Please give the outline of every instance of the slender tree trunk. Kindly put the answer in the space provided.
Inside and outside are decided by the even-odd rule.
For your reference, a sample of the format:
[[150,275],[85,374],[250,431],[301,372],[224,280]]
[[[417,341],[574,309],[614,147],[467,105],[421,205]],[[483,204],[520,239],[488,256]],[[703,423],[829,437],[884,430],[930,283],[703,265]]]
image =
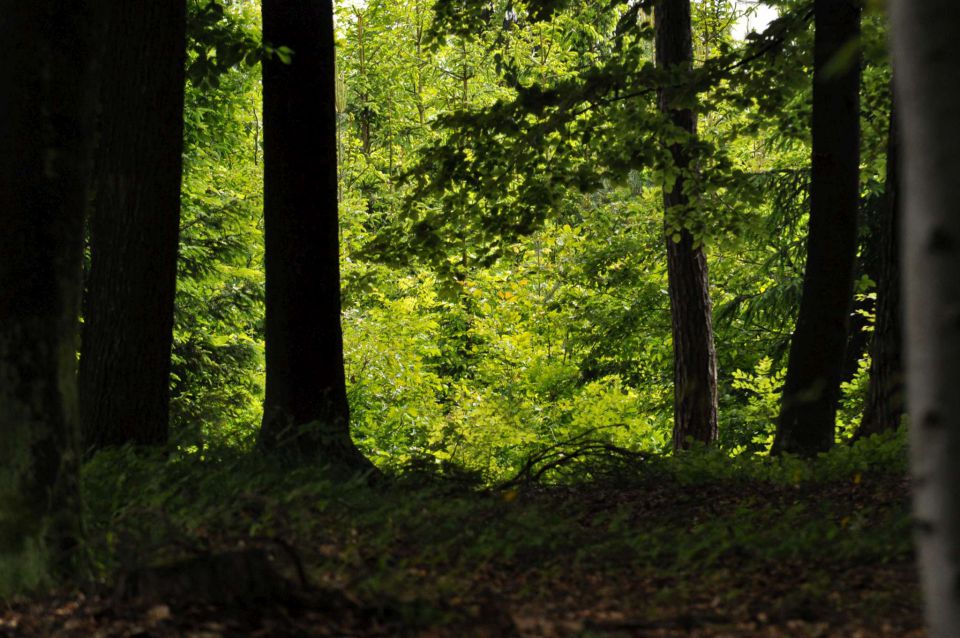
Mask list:
[[[674,423],[673,442],[675,450],[688,448],[692,442],[712,443],[718,434],[717,381],[717,363],[712,322],[712,310],[706,258],[702,247],[695,246],[693,237],[685,230],[680,231],[679,241],[675,241],[674,231],[668,227],[666,233],[668,268],[668,284],[671,308],[674,361]],[[656,59],[657,67],[691,69],[693,60],[690,5],[689,0],[659,0],[655,6]],[[680,172],[672,188],[663,192],[665,210],[689,208],[690,202],[685,190],[685,174],[696,169],[684,144],[675,144],[670,149],[675,164]],[[660,91],[659,102],[661,110],[668,114],[673,124],[695,137],[696,131],[696,116],[690,108],[675,108],[674,103],[682,89],[665,88]]]
[[0,1],[0,200],[0,594],[43,585],[70,571],[74,547],[81,533],[78,475],[78,421],[76,391],[76,357],[84,209],[86,204],[92,112],[93,2],[79,1],[65,4],[56,0]]
[[421,129],[425,126],[426,120],[426,107],[424,99],[424,70],[427,64],[424,54],[424,47],[426,31],[424,23],[423,11],[419,2],[415,6],[416,15],[415,34],[416,67],[414,73],[413,87],[418,117],[417,120]]
[[260,444],[264,450],[280,449],[358,469],[371,467],[350,440],[349,413],[346,395],[341,324],[337,182],[335,60],[332,0],[264,0],[262,7],[264,40],[270,46],[289,46],[293,51],[292,63],[285,64],[275,56],[263,63],[264,110],[266,317],[266,394]]
[[165,444],[168,435],[169,381],[177,259],[182,167],[186,9],[185,1],[127,0],[110,8],[107,26],[107,54],[104,61],[104,81],[100,91],[100,122],[94,172],[95,204],[90,221],[91,266],[85,303],[85,316],[79,373],[83,443],[87,449],[126,444]]
[[360,124],[360,133],[363,153],[368,159],[371,153],[371,117],[370,96],[367,89],[369,85],[366,64],[366,38],[364,16],[363,11],[355,10],[355,15],[357,23],[357,43],[359,55],[359,72],[363,86],[360,97],[361,108],[359,116]]
[[[859,241],[859,252],[854,271],[854,282],[865,276],[879,285],[880,277],[881,228],[884,214],[883,209],[886,203],[885,192],[862,202]],[[870,321],[865,313],[876,313],[876,302],[869,298],[858,298],[854,296],[848,322],[844,358],[841,370],[841,383],[847,383],[855,378],[860,368],[860,362],[870,350],[872,337],[869,331]]]
[[813,140],[811,202],[807,247],[808,253],[798,320],[792,341],[773,453],[786,452],[810,456],[830,448],[835,440],[835,421],[853,287],[853,278],[856,255],[859,188],[859,59],[845,60],[839,57],[859,36],[860,0],[816,0],[812,136]]
[[879,271],[875,326],[870,350],[871,354],[870,379],[863,418],[856,436],[860,437],[893,430],[899,427],[904,407],[904,374],[902,358],[902,314],[900,288],[901,284],[899,252],[900,225],[899,164],[899,148],[895,106],[891,113],[887,159],[887,173],[879,226]]
[[956,81],[955,39],[960,31],[960,13],[954,0],[893,0],[891,7],[896,75],[895,88],[904,159],[902,250],[908,386],[916,541],[931,638],[954,638],[960,635],[960,474],[960,292],[960,114],[960,86]]

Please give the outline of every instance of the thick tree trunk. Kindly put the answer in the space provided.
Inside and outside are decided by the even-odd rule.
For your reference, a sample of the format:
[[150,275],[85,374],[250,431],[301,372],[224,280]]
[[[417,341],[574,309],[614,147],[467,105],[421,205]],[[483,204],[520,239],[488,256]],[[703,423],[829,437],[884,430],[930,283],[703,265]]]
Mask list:
[[55,0],[1,0],[0,5],[0,181],[0,594],[41,585],[68,571],[81,530],[78,479],[78,422],[76,392],[76,359],[83,221],[91,139],[93,3],[80,1],[65,4]]
[[860,0],[816,0],[812,136],[813,140],[811,202],[807,247],[808,253],[798,320],[792,341],[773,453],[786,452],[810,456],[830,448],[835,440],[835,420],[852,297],[854,268],[857,248],[857,226],[859,186],[859,62],[857,57],[847,61],[840,57],[859,36]]
[[[712,443],[718,436],[717,382],[717,364],[712,322],[712,303],[709,291],[708,271],[704,249],[695,246],[693,237],[685,230],[681,230],[679,241],[674,241],[673,230],[667,228],[668,285],[671,309],[674,362],[674,423],[673,442],[675,450],[688,448],[692,442]],[[656,59],[657,67],[691,69],[693,59],[690,8],[690,0],[659,0],[655,6]],[[691,204],[684,190],[684,173],[695,169],[684,144],[675,144],[670,149],[675,164],[681,172],[672,188],[663,192],[665,210],[686,209]],[[674,125],[694,136],[696,132],[696,117],[690,108],[677,108],[674,103],[682,89],[665,88],[660,91],[659,102],[661,110],[668,114]]]
[[871,355],[870,379],[863,418],[857,434],[858,438],[896,429],[900,424],[904,406],[904,375],[902,357],[902,314],[900,288],[901,284],[899,253],[900,196],[899,191],[899,149],[895,107],[891,114],[887,159],[887,173],[879,223],[879,271],[874,331],[870,349]]
[[185,1],[128,0],[112,7],[108,17],[104,77],[100,93],[101,114],[94,172],[95,204],[90,223],[91,269],[89,275],[79,373],[83,442],[86,449],[125,444],[165,444],[168,434],[169,380],[177,259],[182,166],[186,5]]
[[268,46],[292,48],[292,63],[284,64],[276,55],[264,62],[265,254],[266,275],[266,394],[260,444],[265,450],[280,449],[360,469],[370,466],[350,440],[340,317],[340,295],[337,185],[335,60],[332,0],[263,0],[263,37]]
[[896,76],[895,87],[904,159],[902,249],[908,387],[916,537],[931,638],[954,638],[960,635],[960,473],[960,291],[960,93],[954,56],[960,19],[955,0],[894,0],[891,5]]

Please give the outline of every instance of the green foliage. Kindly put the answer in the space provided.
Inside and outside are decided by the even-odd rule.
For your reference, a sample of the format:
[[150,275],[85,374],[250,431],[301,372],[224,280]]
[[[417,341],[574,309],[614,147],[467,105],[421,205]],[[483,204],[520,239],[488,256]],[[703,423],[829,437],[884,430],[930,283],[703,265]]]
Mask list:
[[187,24],[188,54],[187,77],[193,86],[211,89],[217,89],[222,75],[241,64],[251,67],[260,63],[262,46],[257,31],[251,26],[256,15],[253,5],[242,0],[207,0],[203,2],[188,3],[190,10]]
[[[346,366],[355,440],[382,467],[459,467],[490,482],[512,477],[536,450],[586,436],[639,454],[664,451],[672,429],[672,355],[664,253],[665,233],[688,230],[706,247],[710,264],[720,376],[721,456],[765,453],[775,424],[782,373],[802,285],[809,184],[810,2],[780,2],[781,18],[741,43],[730,35],[738,9],[722,0],[694,4],[695,70],[654,69],[649,8],[645,3],[398,1],[337,4],[339,187]],[[258,423],[263,381],[260,88],[254,64],[262,53],[282,55],[282,43],[260,43],[255,3],[213,1],[192,5],[181,259],[174,361],[174,424],[181,449],[201,452],[227,444],[248,448]],[[881,16],[870,15],[864,30],[864,195],[877,195],[884,177],[889,81]],[[668,211],[665,227],[660,189],[678,177],[667,144],[687,143],[701,170],[684,178],[693,196],[689,209]],[[657,89],[686,86],[678,100],[697,109],[700,129],[696,143],[663,119],[656,104]],[[858,421],[866,367],[845,390],[837,436],[844,441]]]
[[[659,450],[671,429],[671,351],[659,188],[676,177],[663,144],[688,141],[661,118],[654,100],[658,86],[690,83],[700,105],[701,136],[693,151],[698,157],[700,176],[684,176],[697,196],[691,209],[669,211],[667,227],[690,230],[710,251],[720,368],[721,444],[729,451],[765,452],[779,406],[778,371],[784,362],[799,303],[809,191],[810,3],[785,3],[782,18],[741,44],[726,31],[736,17],[726,2],[699,6],[694,17],[699,67],[691,74],[652,68],[651,23],[643,7],[592,6],[438,3],[435,14],[417,0],[400,3],[371,2],[341,10],[341,74],[345,96],[340,135],[347,310],[348,336],[362,360],[389,362],[374,367],[347,363],[366,377],[352,395],[365,449],[388,465],[421,455],[466,465],[491,479],[510,475],[530,451],[617,422],[615,441],[631,449]],[[872,53],[866,77],[881,109],[884,61]],[[858,386],[850,386],[841,419],[841,439],[856,420]],[[871,167],[883,166],[883,141],[880,135],[864,140]],[[411,339],[400,324],[431,335],[432,340]],[[376,329],[408,354],[386,348]],[[864,184],[877,184],[870,168]],[[396,445],[406,439],[408,455]]]
[[850,481],[859,485],[865,476],[890,473],[895,476],[906,475],[908,461],[905,431],[900,431],[870,437],[851,445],[840,445],[812,460],[806,460],[788,455],[778,460],[744,453],[731,458],[719,450],[703,450],[686,458],[667,461],[661,471],[682,483],[696,485],[717,480],[722,477],[733,482],[746,481],[764,481],[783,486]]
[[[259,424],[263,374],[262,178],[259,118],[259,77],[247,66],[219,68],[216,83],[192,83],[187,86],[186,101],[184,171],[181,212],[180,254],[173,353],[171,407],[174,439],[184,448],[199,449],[228,442],[245,447]],[[229,9],[204,9],[217,19],[203,24],[249,32],[256,14],[248,3],[237,3]]]
[[724,440],[742,443],[744,450],[755,451],[767,451],[772,444],[780,408],[780,392],[785,374],[785,369],[773,370],[773,361],[769,357],[760,360],[752,373],[739,370],[734,372],[734,379],[730,387],[746,396],[746,403],[737,409],[733,410],[734,416],[728,415],[724,430]]

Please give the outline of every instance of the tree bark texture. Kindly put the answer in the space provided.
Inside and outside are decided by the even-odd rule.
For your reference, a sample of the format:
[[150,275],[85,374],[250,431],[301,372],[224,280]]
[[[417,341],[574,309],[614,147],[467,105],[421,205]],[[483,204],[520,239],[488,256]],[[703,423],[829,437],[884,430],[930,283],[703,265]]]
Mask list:
[[263,67],[264,103],[266,322],[266,391],[260,443],[264,450],[280,449],[342,465],[363,467],[368,464],[350,440],[349,413],[346,395],[341,324],[337,182],[335,50],[332,0],[264,0],[262,7],[264,40],[267,46],[292,48],[292,61],[287,65],[275,55],[266,60]]
[[835,438],[835,420],[852,298],[854,269],[857,249],[857,226],[859,191],[859,56],[844,60],[844,54],[859,36],[860,0],[816,0],[812,132],[813,141],[811,199],[807,245],[808,253],[798,320],[792,341],[773,453],[786,452],[809,456],[831,448]]
[[911,456],[913,477],[915,530],[930,638],[952,638],[960,635],[960,489],[960,333],[960,153],[960,96],[955,55],[957,36],[960,31],[960,13],[954,0],[896,0],[890,5],[896,75],[895,88],[903,152],[903,227],[902,251],[908,410],[910,418]]
[[[712,322],[712,303],[709,290],[708,269],[704,249],[695,245],[693,235],[681,229],[679,241],[674,241],[674,231],[668,227],[666,233],[669,290],[674,358],[674,424],[673,441],[674,451],[689,448],[692,442],[710,443],[716,440],[718,433],[717,382],[717,362]],[[659,68],[691,70],[693,59],[690,6],[689,0],[659,0],[655,5],[656,61]],[[695,169],[690,153],[683,144],[674,144],[670,149],[674,163],[680,173],[672,187],[664,190],[663,198],[666,211],[689,208],[690,200],[685,190],[684,174]],[[668,115],[673,125],[695,137],[696,131],[696,117],[691,109],[675,105],[676,100],[683,92],[683,88],[665,87],[659,91],[660,110]]]
[[86,449],[125,444],[165,444],[168,434],[170,369],[178,247],[182,167],[186,6],[184,1],[127,0],[111,7],[108,18],[103,82],[100,91],[100,121],[94,171],[95,203],[89,224],[91,255],[79,373],[83,442]]
[[900,289],[901,283],[899,251],[900,228],[899,147],[895,106],[891,114],[887,159],[887,173],[879,223],[879,271],[874,331],[870,347],[871,359],[870,376],[864,414],[857,436],[861,437],[894,430],[900,425],[904,409],[904,373],[902,357],[902,310]]
[[78,476],[78,416],[76,390],[76,358],[83,228],[92,126],[92,53],[95,19],[92,2],[78,1],[65,4],[56,0],[0,1],[0,200],[0,595],[47,584],[70,571],[74,547],[81,534]]

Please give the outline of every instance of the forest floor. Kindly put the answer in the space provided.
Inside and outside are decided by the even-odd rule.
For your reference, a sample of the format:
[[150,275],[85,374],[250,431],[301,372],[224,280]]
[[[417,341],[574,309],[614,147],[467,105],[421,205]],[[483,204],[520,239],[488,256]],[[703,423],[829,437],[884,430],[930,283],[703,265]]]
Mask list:
[[716,463],[678,469],[640,469],[631,475],[494,489],[412,473],[368,487],[359,483],[337,485],[314,470],[271,467],[249,460],[203,462],[140,461],[132,453],[95,461],[86,475],[92,584],[38,597],[16,599],[0,607],[0,635],[39,637],[420,636],[424,637],[573,636],[818,637],[923,636],[919,595],[913,565],[907,483],[899,469],[846,459],[827,471],[801,466],[745,476],[711,469]]

